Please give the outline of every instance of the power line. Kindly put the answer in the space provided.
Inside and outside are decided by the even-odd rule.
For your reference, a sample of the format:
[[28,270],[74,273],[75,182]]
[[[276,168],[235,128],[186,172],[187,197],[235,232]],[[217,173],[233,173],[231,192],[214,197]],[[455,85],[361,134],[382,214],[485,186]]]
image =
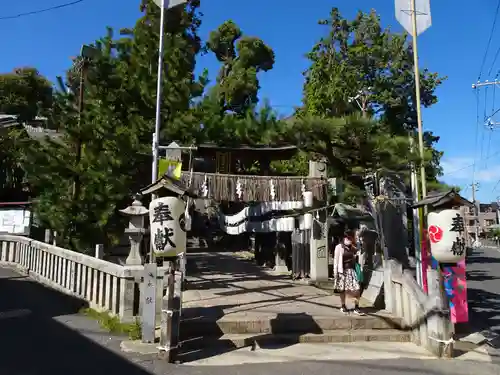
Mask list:
[[[497,60],[500,55],[500,47],[499,47],[496,52],[495,57],[494,55],[494,59],[490,68],[488,72],[488,77],[490,76],[495,64]],[[497,75],[498,77],[498,74]]]
[[[446,171],[445,176],[447,176],[451,174],[457,173],[472,167],[475,167],[476,163],[477,162],[475,162],[471,164],[460,168],[452,171],[451,172],[447,172]],[[487,158],[483,159],[483,161],[488,160],[500,154],[500,150],[499,150],[494,153],[489,155]],[[480,161],[482,160],[478,160],[478,164]]]
[[484,68],[491,43],[499,13],[500,11],[500,0],[498,0],[496,10],[492,27],[487,45],[487,47],[484,55],[483,58],[480,70],[478,77],[479,82]]
[[75,5],[84,1],[85,0],[76,0],[71,2],[65,3],[47,8],[42,9],[33,11],[26,12],[8,16],[4,16],[0,17],[0,21],[1,20],[15,19],[27,16],[39,14],[59,9]]

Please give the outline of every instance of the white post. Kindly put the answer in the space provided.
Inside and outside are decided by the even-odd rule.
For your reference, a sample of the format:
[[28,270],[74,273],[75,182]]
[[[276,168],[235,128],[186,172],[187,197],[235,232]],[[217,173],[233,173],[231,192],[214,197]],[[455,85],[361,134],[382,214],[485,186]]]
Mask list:
[[[416,263],[416,279],[419,286],[423,287],[422,257],[420,245],[420,210],[417,208],[413,208],[413,220],[412,224],[413,228],[413,234],[414,244]],[[411,164],[411,177],[410,181],[412,190],[413,205],[417,202],[419,198],[419,193],[418,180],[414,164]],[[410,135],[409,139],[410,141],[411,152],[413,153],[413,137]]]
[[152,151],[153,156],[152,173],[152,183],[156,182],[158,175],[158,156],[159,148],[160,130],[161,112],[162,90],[163,57],[164,51],[164,29],[165,7],[165,0],[161,0],[161,5],[160,9],[161,13],[160,20],[160,32],[158,53],[159,53],[158,59],[157,80],[156,114],[155,119],[155,133],[153,134]]
[[102,244],[96,244],[95,247],[95,258],[100,259],[102,260],[104,256],[104,245]]

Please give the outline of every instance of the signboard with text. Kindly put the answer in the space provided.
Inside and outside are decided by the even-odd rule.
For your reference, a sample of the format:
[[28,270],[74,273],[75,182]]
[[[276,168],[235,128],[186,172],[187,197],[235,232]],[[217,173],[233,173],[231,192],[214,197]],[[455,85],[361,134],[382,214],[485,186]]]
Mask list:
[[459,210],[447,209],[437,212],[432,212],[428,214],[428,236],[430,244],[432,256],[440,263],[456,263],[464,259],[466,254],[465,233],[465,229],[464,220]]
[[151,240],[155,256],[160,257],[173,257],[185,251],[186,247],[185,209],[185,202],[177,197],[164,197],[153,200],[149,205],[150,225]]

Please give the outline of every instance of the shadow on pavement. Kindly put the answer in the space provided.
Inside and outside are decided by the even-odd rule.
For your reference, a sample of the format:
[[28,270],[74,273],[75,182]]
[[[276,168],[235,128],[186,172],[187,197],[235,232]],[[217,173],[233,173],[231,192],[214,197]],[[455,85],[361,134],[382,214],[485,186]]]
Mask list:
[[480,282],[500,279],[500,275],[498,276],[492,276],[490,272],[483,270],[472,270],[467,272],[467,280],[470,281],[475,281]]
[[[85,305],[81,300],[73,298],[43,286],[10,270],[0,268],[0,374],[11,375],[108,375],[112,374],[141,375],[150,375],[150,373],[110,350],[105,348],[65,324],[74,320],[83,331],[89,330],[97,337],[109,340],[110,335],[99,331],[96,323],[76,314]],[[60,322],[53,318],[59,317]]]
[[477,252],[472,255],[467,257],[466,261],[467,265],[480,264],[500,264],[500,257],[491,257],[484,255],[484,251],[474,250]]
[[476,329],[490,329],[495,332],[500,333],[500,289],[498,293],[492,293],[481,289],[471,288],[467,290],[468,297],[470,320]]

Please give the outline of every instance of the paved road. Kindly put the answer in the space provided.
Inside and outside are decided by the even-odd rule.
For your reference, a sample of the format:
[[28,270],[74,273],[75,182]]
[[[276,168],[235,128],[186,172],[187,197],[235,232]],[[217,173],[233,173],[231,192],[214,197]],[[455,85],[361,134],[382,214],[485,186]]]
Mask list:
[[227,374],[251,375],[270,374],[296,375],[308,373],[327,374],[349,373],[351,375],[425,374],[436,375],[446,374],[463,375],[483,373],[500,374],[500,367],[492,364],[461,361],[418,360],[414,359],[367,360],[355,362],[329,361],[309,361],[228,366],[201,366],[171,365],[151,357],[136,356],[120,352],[119,345],[122,338],[102,331],[96,323],[77,313],[82,305],[78,301],[46,288],[15,272],[4,268],[0,268],[0,374],[11,375],[145,375],[167,374],[186,375],[212,375]]
[[471,324],[478,329],[490,329],[500,335],[500,248],[496,247],[483,247],[474,250],[473,254],[467,260],[467,273],[468,295]]

